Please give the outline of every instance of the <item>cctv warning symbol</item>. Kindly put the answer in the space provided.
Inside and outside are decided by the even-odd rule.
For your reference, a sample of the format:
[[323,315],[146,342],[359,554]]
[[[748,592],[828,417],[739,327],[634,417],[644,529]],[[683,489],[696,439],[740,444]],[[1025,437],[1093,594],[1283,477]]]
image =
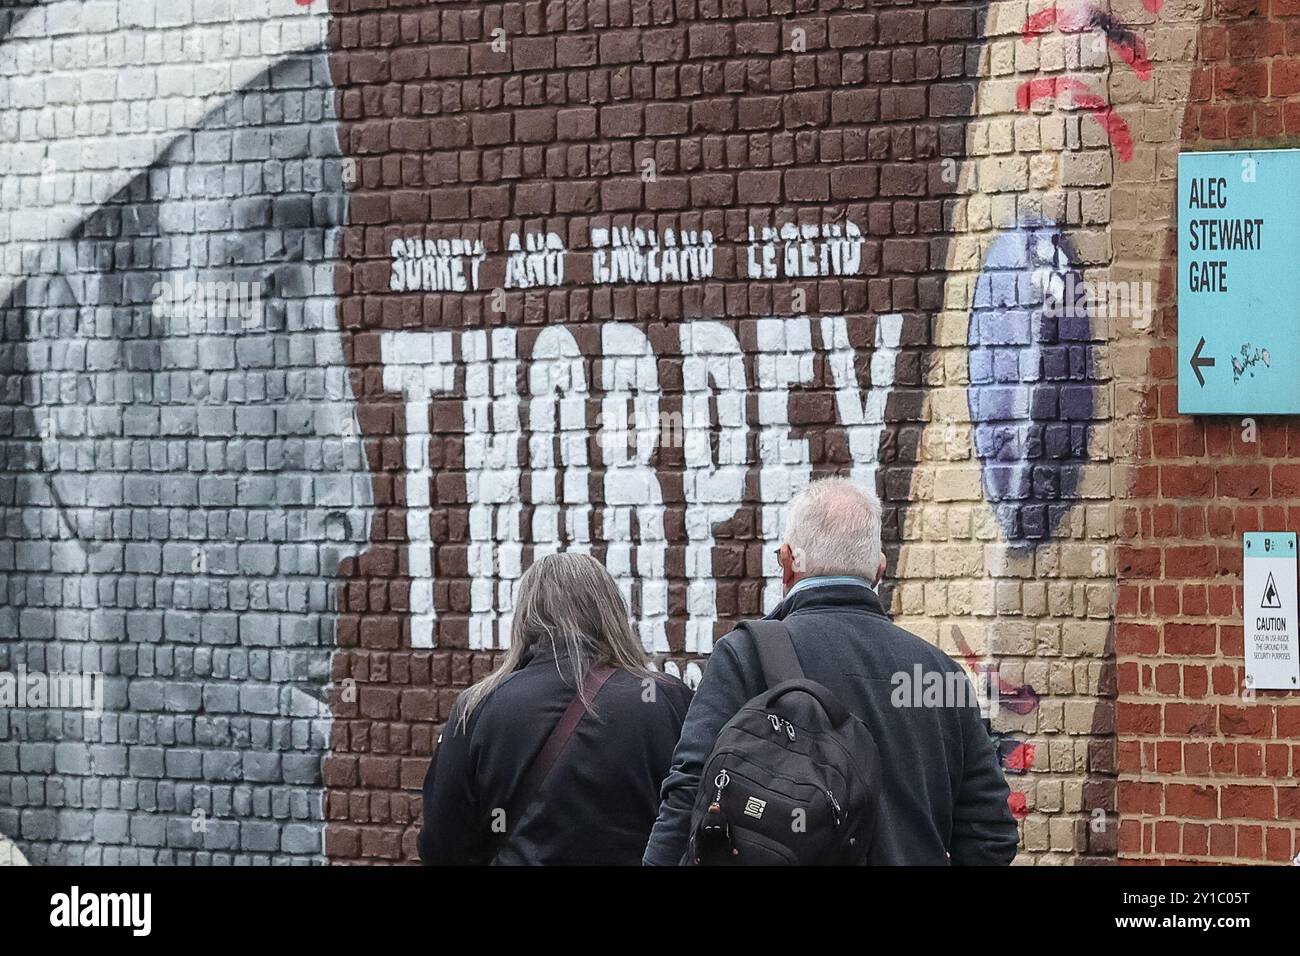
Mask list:
[[1263,593],[1263,596],[1260,607],[1266,609],[1280,609],[1282,606],[1280,596],[1272,574],[1270,571]]

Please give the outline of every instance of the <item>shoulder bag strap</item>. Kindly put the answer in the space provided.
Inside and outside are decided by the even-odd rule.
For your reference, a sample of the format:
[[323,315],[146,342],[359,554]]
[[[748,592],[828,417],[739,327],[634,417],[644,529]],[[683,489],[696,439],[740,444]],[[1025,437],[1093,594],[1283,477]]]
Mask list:
[[[523,814],[533,802],[560,755],[587,712],[582,695],[576,693],[523,777],[520,787],[513,800],[509,822],[511,826],[519,822]],[[604,665],[596,665],[589,669],[583,683],[583,690],[588,701],[593,701],[606,682],[614,674],[614,669]]]

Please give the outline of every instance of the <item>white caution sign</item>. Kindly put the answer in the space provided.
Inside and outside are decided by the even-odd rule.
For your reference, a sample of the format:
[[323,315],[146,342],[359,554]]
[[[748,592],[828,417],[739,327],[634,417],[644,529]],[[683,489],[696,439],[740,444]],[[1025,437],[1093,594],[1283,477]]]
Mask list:
[[1255,690],[1278,689],[1300,690],[1300,630],[1297,612],[1297,533],[1254,532],[1244,535],[1244,573],[1243,620],[1245,643],[1246,687]]

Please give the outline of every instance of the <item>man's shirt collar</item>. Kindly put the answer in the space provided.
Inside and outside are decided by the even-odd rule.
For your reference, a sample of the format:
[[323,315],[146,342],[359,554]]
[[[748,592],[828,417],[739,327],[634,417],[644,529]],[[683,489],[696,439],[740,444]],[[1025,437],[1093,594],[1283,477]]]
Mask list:
[[794,585],[785,596],[786,600],[803,591],[815,588],[842,585],[852,585],[866,588],[874,593],[875,589],[867,579],[860,577],[848,575],[825,575],[805,578]]

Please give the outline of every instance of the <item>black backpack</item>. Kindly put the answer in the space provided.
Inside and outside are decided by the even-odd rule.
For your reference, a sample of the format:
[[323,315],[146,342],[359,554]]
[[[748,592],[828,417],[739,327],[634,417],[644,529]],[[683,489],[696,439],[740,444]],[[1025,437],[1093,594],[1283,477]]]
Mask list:
[[870,730],[824,686],[804,678],[788,629],[781,622],[764,620],[739,624],[755,643],[767,690],[747,702],[722,728],[704,768],[693,813],[687,862],[704,865],[865,865],[875,828],[879,795],[880,757]]

